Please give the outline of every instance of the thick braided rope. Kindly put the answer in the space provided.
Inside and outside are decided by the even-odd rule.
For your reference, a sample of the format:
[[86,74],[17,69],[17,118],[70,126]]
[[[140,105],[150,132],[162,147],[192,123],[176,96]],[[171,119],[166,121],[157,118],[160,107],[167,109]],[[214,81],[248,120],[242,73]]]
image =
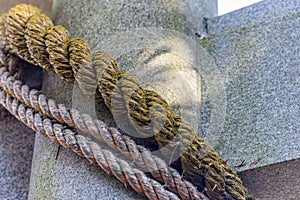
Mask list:
[[30,108],[26,108],[26,106],[7,94],[1,90],[0,93],[1,105],[11,112],[14,116],[36,132],[40,132],[45,136],[67,148],[71,148],[76,153],[87,158],[91,163],[96,163],[105,171],[114,175],[117,179],[123,183],[129,184],[136,192],[145,194],[148,199],[159,199],[163,200],[172,199],[176,200],[179,199],[175,194],[165,190],[161,184],[149,178],[141,171],[131,166],[124,160],[115,157],[112,152],[101,148],[98,144],[81,135],[80,135],[69,129],[64,128],[62,124],[54,123],[48,118],[44,117],[39,113],[37,113]]
[[139,145],[136,145],[134,141],[127,136],[121,134],[116,128],[108,127],[103,122],[97,119],[92,119],[92,117],[86,114],[81,114],[76,110],[69,111],[63,104],[56,104],[55,100],[48,99],[38,91],[34,89],[29,90],[29,87],[18,80],[15,80],[15,76],[10,76],[10,74],[5,67],[2,68],[0,68],[0,82],[2,89],[10,95],[34,110],[43,114],[51,119],[54,119],[61,123],[66,124],[72,128],[77,128],[82,131],[82,132],[92,136],[98,140],[105,143],[111,147],[118,150],[123,154],[131,159],[144,170],[149,171],[155,179],[164,183],[172,191],[177,194],[183,199],[206,199],[206,197],[198,191],[190,182],[183,180],[180,174],[174,169],[170,167],[161,159],[155,156],[153,156],[149,150]]
[[133,167],[124,160],[116,157],[111,151],[101,148],[97,143],[93,142],[88,138],[82,135],[80,135],[70,129],[66,128],[61,124],[50,119],[35,111],[11,96],[1,89],[0,90],[0,103],[12,114],[30,128],[37,132],[42,133],[45,137],[49,138],[53,141],[58,143],[66,148],[72,149],[75,153],[88,159],[92,163],[96,163],[105,171],[112,174],[120,181],[131,186],[136,192],[145,194],[148,199],[152,200],[179,200],[179,198],[174,194],[164,189],[162,185],[156,181],[147,177],[143,172]]
[[[49,18],[43,14],[38,9],[28,5],[20,4],[10,10],[7,14],[3,15],[0,24],[0,50],[1,48],[0,58],[5,58],[6,52],[17,55],[21,58],[33,64],[38,65],[55,72],[63,79],[69,82],[76,81],[81,89],[88,94],[93,94],[96,88],[99,90],[106,104],[110,108],[115,107],[114,117],[117,118],[129,119],[126,123],[130,122],[130,127],[125,123],[126,131],[132,132],[136,131],[138,135],[154,136],[154,137],[160,148],[166,147],[162,153],[170,157],[179,145],[181,156],[181,165],[185,173],[185,177],[193,183],[203,189],[206,188],[208,196],[217,199],[246,199],[246,193],[241,181],[233,170],[223,161],[209,144],[201,138],[195,136],[194,131],[189,124],[184,121],[180,116],[173,114],[168,105],[159,95],[154,92],[143,90],[135,78],[117,69],[117,65],[112,58],[103,52],[98,52],[92,53],[86,41],[75,38],[70,38],[67,30],[60,26],[54,26]],[[163,109],[151,109],[156,105],[160,106]],[[159,131],[155,130],[162,124],[163,126]],[[161,122],[163,118],[167,119]]]

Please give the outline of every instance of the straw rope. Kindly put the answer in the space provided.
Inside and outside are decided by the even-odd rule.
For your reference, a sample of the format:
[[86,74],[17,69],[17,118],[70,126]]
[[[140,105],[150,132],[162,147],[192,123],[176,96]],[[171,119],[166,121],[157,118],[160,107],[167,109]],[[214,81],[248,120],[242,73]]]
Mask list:
[[88,159],[92,163],[96,163],[102,169],[108,173],[112,174],[121,182],[130,185],[136,192],[144,194],[149,200],[180,200],[177,196],[171,192],[167,191],[160,183],[148,177],[140,170],[132,166],[126,161],[116,157],[113,152],[102,148],[96,143],[91,141],[91,139],[79,134],[73,130],[67,128],[62,124],[58,122],[54,122],[39,112],[34,111],[33,109],[22,103],[15,98],[6,93],[4,90],[0,89],[0,103],[13,115],[30,128],[37,132],[41,133],[46,137],[57,143],[58,143],[66,148],[72,149],[75,153]]
[[85,40],[77,38],[70,38],[68,31],[61,26],[53,26],[51,20],[38,9],[29,5],[21,4],[13,8],[7,13],[1,16],[0,23],[0,59],[3,64],[7,64],[7,56],[10,54],[16,55],[28,62],[42,67],[55,73],[64,80],[72,83],[76,82],[85,94],[94,94],[96,90],[100,93],[108,108],[113,110],[114,118],[123,119],[118,125],[125,130],[128,134],[148,137],[147,140],[156,142],[166,158],[172,158],[174,153],[180,154],[181,166],[184,172],[184,177],[197,186],[201,190],[205,189],[208,196],[213,199],[246,199],[247,195],[241,181],[232,168],[218,156],[217,152],[202,138],[196,136],[192,127],[180,116],[173,113],[164,99],[154,92],[145,90],[141,87],[136,78],[123,71],[119,70],[116,62],[108,55],[103,51],[91,52],[89,45]]
[[0,68],[0,81],[1,87],[4,91],[24,104],[28,107],[32,108],[37,112],[39,112],[50,119],[53,119],[62,124],[68,125],[71,129],[75,128],[92,137],[100,141],[117,150],[125,156],[132,160],[145,171],[150,172],[153,177],[160,182],[165,183],[167,188],[177,194],[183,199],[205,199],[205,196],[199,192],[197,190],[190,182],[183,180],[181,175],[174,169],[168,166],[163,160],[158,157],[153,155],[150,151],[142,146],[136,144],[130,137],[123,135],[115,128],[109,127],[102,121],[97,119],[93,119],[89,114],[80,114],[80,112],[75,109],[70,110],[66,108],[66,106],[62,104],[56,104],[55,100],[49,99],[39,91],[30,88],[25,84],[15,78],[15,76],[10,74],[5,67]]

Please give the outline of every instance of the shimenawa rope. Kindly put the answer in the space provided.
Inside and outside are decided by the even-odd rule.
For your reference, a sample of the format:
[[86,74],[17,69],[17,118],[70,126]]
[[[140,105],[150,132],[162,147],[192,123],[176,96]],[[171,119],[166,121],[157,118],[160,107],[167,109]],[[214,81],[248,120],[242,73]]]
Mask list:
[[[148,199],[163,200],[180,200],[177,196],[171,192],[167,191],[160,183],[148,177],[141,171],[132,166],[126,161],[116,157],[113,152],[102,148],[96,143],[92,141],[88,138],[68,128],[58,122],[54,122],[50,119],[46,117],[41,113],[34,110],[8,94],[1,88],[0,91],[0,103],[12,114],[30,128],[37,132],[41,133],[45,136],[53,141],[58,143],[66,148],[71,148],[75,153],[88,159],[92,163],[96,163],[105,171],[114,175],[117,179],[123,183],[128,184],[138,193],[144,193]],[[2,74],[6,69],[0,68]]]
[[[100,93],[109,109],[114,108],[114,117],[127,119],[120,127],[125,129],[127,133],[140,135],[149,137],[153,136],[165,156],[170,158],[177,149],[179,149],[181,165],[184,172],[184,177],[196,185],[201,189],[206,189],[208,196],[214,199],[246,199],[247,195],[240,179],[231,167],[220,158],[216,152],[206,141],[196,136],[192,127],[179,116],[173,113],[166,102],[155,92],[142,89],[137,80],[132,76],[123,71],[119,70],[116,63],[110,56],[105,53],[100,51],[92,53],[89,46],[85,40],[74,38],[69,38],[69,34],[67,30],[60,26],[53,26],[52,21],[38,9],[29,5],[21,4],[13,8],[7,13],[2,16],[0,22],[0,49],[2,49],[0,56],[1,60],[5,63],[7,53],[16,55],[30,63],[37,65],[54,72],[63,79],[69,82],[76,82],[83,91],[88,94],[93,94],[97,89]],[[162,128],[158,131],[155,129],[162,124]],[[153,109],[158,106],[161,109]]]
[[[69,110],[62,104],[57,104],[54,100],[50,99],[48,100],[45,96],[35,89],[31,89],[20,81],[16,80],[14,76],[10,76],[10,73],[3,68],[0,72],[0,82],[4,91],[24,104],[28,107],[32,108],[37,112],[41,113],[48,118],[53,119],[62,124],[67,125],[72,129],[76,128],[80,130],[84,133],[94,137],[99,141],[104,142],[109,146],[117,150],[134,161],[139,166],[145,171],[149,171],[156,180],[165,183],[166,187],[178,195],[183,199],[205,199],[205,196],[199,192],[197,190],[192,184],[185,180],[183,180],[181,175],[177,171],[170,167],[161,159],[155,156],[153,156],[149,150],[139,145],[136,145],[134,141],[127,136],[122,134],[116,129],[111,127],[107,127],[104,122],[93,118],[89,115],[85,114],[80,114],[80,112],[75,109]],[[52,137],[49,134],[48,137]]]

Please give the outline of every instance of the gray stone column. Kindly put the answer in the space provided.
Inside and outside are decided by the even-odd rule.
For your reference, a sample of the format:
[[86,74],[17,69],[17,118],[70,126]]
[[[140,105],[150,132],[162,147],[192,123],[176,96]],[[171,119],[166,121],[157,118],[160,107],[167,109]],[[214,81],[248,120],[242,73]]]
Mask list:
[[[120,68],[124,69],[137,76],[145,88],[156,90],[168,100],[175,111],[184,115],[191,123],[199,135],[201,91],[200,84],[201,80],[197,58],[198,47],[195,41],[197,34],[205,33],[204,17],[211,17],[217,14],[217,0],[151,0],[147,1],[137,0],[86,1],[82,0],[56,0],[54,4],[52,16],[55,23],[62,25],[68,29],[72,37],[78,37],[86,39],[94,50],[99,49],[107,51],[119,62]],[[98,167],[91,165],[84,159],[80,158],[70,151],[62,149],[56,158],[58,146],[49,141],[41,136],[37,136],[35,143],[30,188],[29,199],[141,199],[145,198],[126,188],[113,177],[100,171]],[[51,97],[70,106],[78,106],[76,91],[69,85],[64,84],[54,76],[48,74],[44,86],[44,91]],[[110,114],[101,115],[102,119],[111,124],[113,123]],[[93,105],[84,111],[93,112]],[[82,108],[83,102],[79,100]]]
[[[11,115],[1,107],[0,110],[0,186],[0,199],[10,200],[17,199],[27,199],[32,158],[35,134],[33,131],[25,126],[19,121]],[[19,0],[2,0],[0,3],[0,15],[5,12],[6,12],[15,5],[25,1]],[[51,7],[48,1],[31,0],[27,0],[26,2],[38,7],[44,11],[45,13],[49,14]]]
[[[300,114],[300,81],[299,60],[300,44],[300,1],[288,0],[265,0],[251,6],[208,20],[208,31],[209,37],[201,41],[202,45],[209,51],[224,79],[227,104],[224,126],[219,145],[215,146],[223,159],[228,159],[228,163],[233,166],[238,166],[244,161],[244,165],[235,169],[241,171],[241,178],[250,191],[254,193],[257,199],[269,200],[274,199],[299,199],[299,187],[300,183],[299,179],[300,141],[300,128],[299,124]],[[209,105],[210,101],[204,98],[205,105]],[[210,124],[205,119],[202,124]]]

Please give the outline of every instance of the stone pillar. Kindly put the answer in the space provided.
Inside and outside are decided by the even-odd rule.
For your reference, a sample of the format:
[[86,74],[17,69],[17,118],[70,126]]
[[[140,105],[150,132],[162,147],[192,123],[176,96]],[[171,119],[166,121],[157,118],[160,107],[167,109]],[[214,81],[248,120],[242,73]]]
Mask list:
[[[194,127],[197,133],[201,135],[200,122],[201,84],[202,80],[199,71],[204,66],[199,66],[199,58],[203,59],[203,64],[210,64],[204,55],[198,57],[202,50],[195,40],[199,34],[205,33],[206,26],[204,18],[215,16],[217,12],[217,0],[212,0],[125,0],[95,1],[73,0],[54,0],[52,17],[55,23],[62,25],[68,29],[72,37],[85,38],[94,50],[100,49],[108,52],[117,60],[121,68],[138,77],[144,88],[153,89],[165,97],[174,111],[183,115]],[[145,198],[128,189],[118,182],[115,178],[100,171],[98,167],[91,165],[84,159],[80,158],[70,151],[61,149],[56,160],[58,146],[49,141],[41,136],[37,136],[35,143],[29,198],[34,199],[117,199],[141,199]],[[77,106],[76,91],[69,85],[65,84],[49,73],[44,83],[44,91],[51,97],[70,106]],[[101,116],[106,122],[113,124],[110,115]],[[93,105],[84,111],[93,112]]]
[[[299,124],[300,114],[300,80],[299,61],[300,33],[300,1],[288,0],[265,0],[251,6],[208,20],[208,31],[209,37],[201,41],[202,45],[209,51],[224,78],[226,99],[226,112],[221,141],[220,145],[215,147],[223,159],[228,159],[228,163],[233,166],[239,166],[244,160],[244,165],[235,169],[242,172],[241,177],[247,188],[259,199],[269,200],[274,199],[298,199],[300,188],[299,174],[300,146],[300,128]],[[202,120],[203,125],[210,123]],[[209,100],[203,99],[209,106]]]
[[[31,166],[34,142],[35,132],[25,126],[1,107],[0,110],[0,179],[0,199],[27,199]],[[5,12],[6,12],[15,5],[25,1],[19,0],[2,0],[0,4],[0,15]],[[48,1],[31,0],[27,0],[26,2],[38,7],[44,11],[45,13],[49,14],[51,7]]]

